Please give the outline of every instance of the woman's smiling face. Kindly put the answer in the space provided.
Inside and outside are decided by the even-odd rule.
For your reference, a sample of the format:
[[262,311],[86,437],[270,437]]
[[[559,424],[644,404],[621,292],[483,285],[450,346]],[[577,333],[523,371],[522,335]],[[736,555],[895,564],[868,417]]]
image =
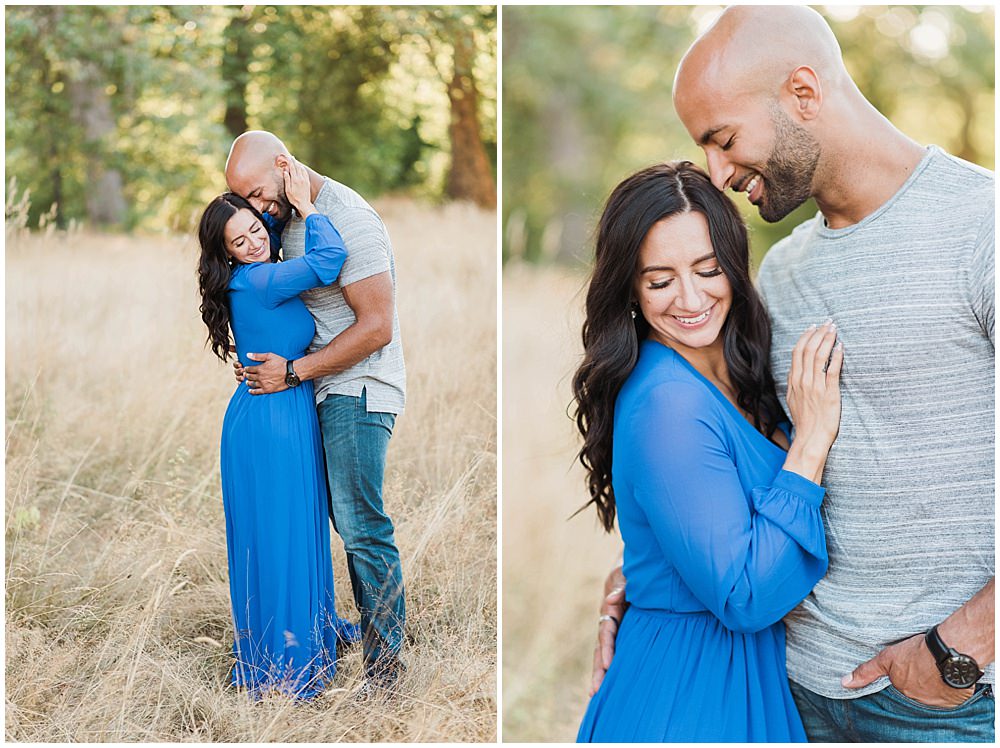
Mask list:
[[687,211],[659,221],[649,230],[640,247],[634,290],[641,314],[649,324],[651,338],[680,351],[708,347],[721,341],[720,334],[732,304],[732,288],[716,257],[705,216],[698,211]]
[[227,254],[238,262],[245,264],[270,261],[270,254],[269,237],[266,228],[262,223],[251,211],[244,208],[235,213],[226,224],[224,229],[225,247]]

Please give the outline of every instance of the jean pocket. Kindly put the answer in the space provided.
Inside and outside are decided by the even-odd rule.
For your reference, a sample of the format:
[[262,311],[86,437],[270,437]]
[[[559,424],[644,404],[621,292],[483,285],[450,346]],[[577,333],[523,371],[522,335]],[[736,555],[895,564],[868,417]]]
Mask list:
[[886,694],[895,701],[928,714],[954,714],[961,713],[987,696],[992,696],[992,685],[980,683],[976,686],[973,694],[962,703],[952,707],[943,707],[925,704],[905,695],[891,683],[885,690]]

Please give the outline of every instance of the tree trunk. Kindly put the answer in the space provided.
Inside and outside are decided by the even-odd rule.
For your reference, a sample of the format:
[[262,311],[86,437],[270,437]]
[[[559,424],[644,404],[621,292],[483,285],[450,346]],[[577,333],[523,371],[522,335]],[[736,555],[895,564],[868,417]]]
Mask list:
[[226,86],[226,107],[224,117],[224,124],[230,135],[234,138],[248,130],[246,103],[246,94],[250,76],[248,68],[252,57],[252,42],[248,37],[249,14],[238,8],[225,29],[221,73]]
[[67,84],[72,118],[81,126],[85,137],[88,180],[86,199],[86,208],[89,221],[97,225],[120,225],[124,223],[127,207],[123,192],[124,184],[120,172],[114,168],[108,168],[106,154],[107,142],[114,133],[116,125],[105,78],[96,64],[88,61],[81,64],[78,72]]
[[447,179],[446,192],[450,198],[458,200],[471,200],[485,208],[496,208],[496,189],[489,160],[481,138],[478,114],[478,98],[473,71],[474,45],[471,30],[457,23],[454,27],[454,71],[448,87],[451,114],[449,128],[452,160]]

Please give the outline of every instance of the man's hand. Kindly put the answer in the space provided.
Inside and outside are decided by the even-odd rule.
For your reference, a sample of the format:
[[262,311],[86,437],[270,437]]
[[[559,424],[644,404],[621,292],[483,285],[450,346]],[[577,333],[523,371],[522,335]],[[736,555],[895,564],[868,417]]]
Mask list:
[[966,689],[956,689],[945,684],[933,658],[924,641],[924,634],[919,634],[887,647],[873,658],[858,667],[841,681],[845,688],[858,688],[868,685],[882,676],[888,676],[893,686],[906,696],[928,706],[949,708],[958,706],[973,695],[974,687]]
[[612,661],[618,629],[626,608],[625,597],[625,587],[626,581],[621,566],[617,566],[608,576],[604,585],[604,597],[600,609],[601,618],[599,622],[597,646],[595,646],[590,693],[591,697],[597,692]]
[[238,384],[242,383],[245,378],[245,373],[244,368],[242,364],[238,358],[236,358],[233,363],[234,373]]
[[289,389],[285,383],[286,372],[286,359],[273,353],[258,354],[254,353],[247,353],[247,357],[251,360],[261,362],[259,365],[247,367],[242,371],[251,395],[269,394]]

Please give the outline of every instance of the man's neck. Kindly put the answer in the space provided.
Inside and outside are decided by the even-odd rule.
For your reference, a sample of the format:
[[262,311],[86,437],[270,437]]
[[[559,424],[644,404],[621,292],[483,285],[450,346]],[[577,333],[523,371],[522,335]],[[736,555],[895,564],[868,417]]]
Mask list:
[[829,227],[836,229],[856,224],[877,210],[894,196],[914,171],[927,152],[925,148],[906,136],[876,112],[877,118],[866,117],[854,122],[849,131],[824,154],[825,172],[822,185],[816,190],[814,197]]
[[305,167],[309,170],[310,186],[311,191],[310,196],[311,201],[314,203],[325,182],[324,177],[308,167]]

